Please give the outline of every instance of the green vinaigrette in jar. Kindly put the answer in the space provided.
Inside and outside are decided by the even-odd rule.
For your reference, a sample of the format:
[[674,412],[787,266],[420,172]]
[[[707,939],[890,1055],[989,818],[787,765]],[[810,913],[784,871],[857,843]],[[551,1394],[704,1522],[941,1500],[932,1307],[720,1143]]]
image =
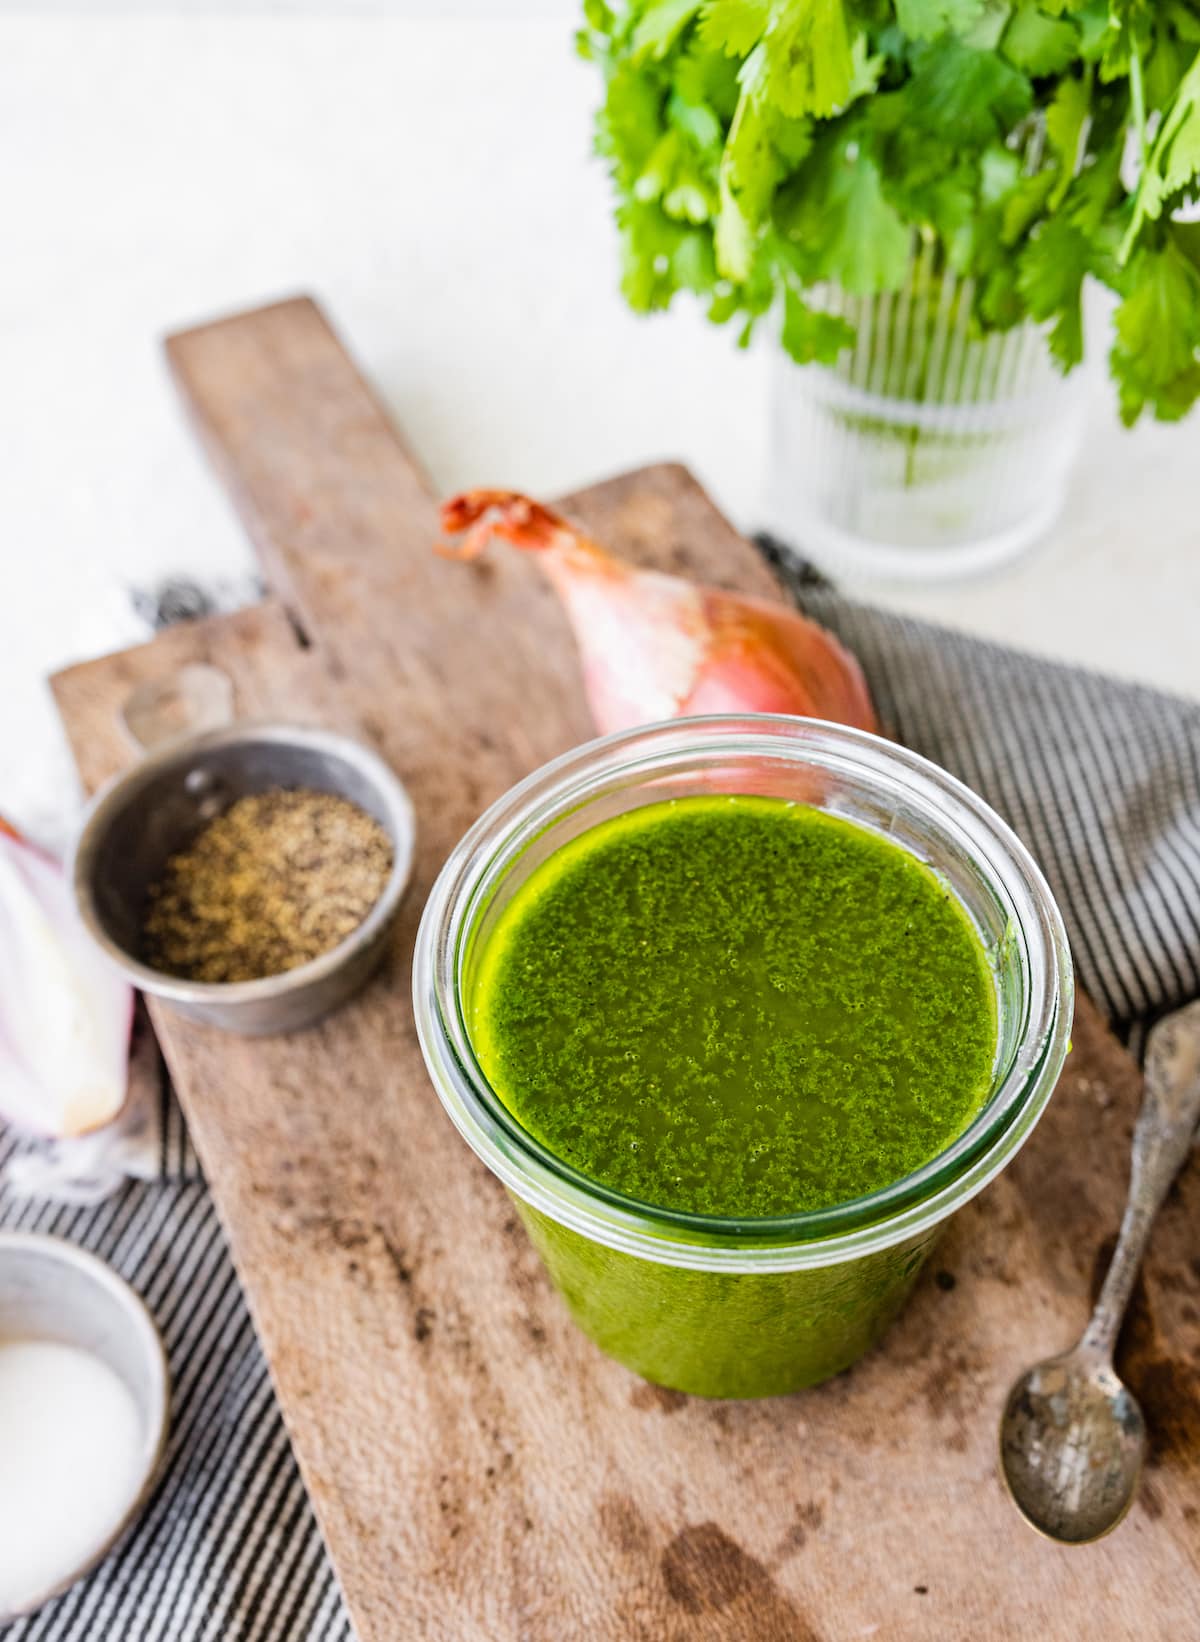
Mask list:
[[655,1208],[746,1221],[792,1216],[859,1199],[909,1175],[943,1151],[969,1124],[989,1094],[997,1044],[995,988],[982,942],[960,902],[926,865],[879,833],[808,806],[771,797],[724,795],[655,802],[599,824],[557,849],[520,885],[473,956],[466,1022],[481,1069],[514,1120],[549,1153],[594,1183]]

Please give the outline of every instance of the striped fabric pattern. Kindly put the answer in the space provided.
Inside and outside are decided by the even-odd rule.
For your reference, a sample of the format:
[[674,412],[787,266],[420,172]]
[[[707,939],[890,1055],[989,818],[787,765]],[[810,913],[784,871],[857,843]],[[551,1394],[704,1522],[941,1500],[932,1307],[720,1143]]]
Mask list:
[[803,609],[838,635],[863,663],[885,729],[961,778],[1009,821],[1042,866],[1067,922],[1079,983],[1134,1048],[1154,1017],[1200,994],[1200,705],[852,604],[830,591],[798,585],[795,590]]
[[[1136,1048],[1147,1019],[1200,993],[1200,707],[1149,690],[1123,685],[848,603],[791,571],[799,603],[860,655],[886,729],[965,780],[1007,817],[1040,859],[1068,920],[1080,981]],[[163,1094],[163,1183],[130,1185],[96,1209],[0,1200],[0,1226],[58,1233],[103,1256],[145,1296],[165,1335],[174,1380],[173,1427],[165,1476],[148,1510],[123,1546],[95,1573],[39,1613],[0,1630],[4,1642],[348,1642],[352,1631],[305,1495],[228,1251],[174,1099]]]
[[[295,1642],[352,1642],[352,1633],[281,1419],[271,1384],[212,1200],[202,1178],[129,1184],[96,1209],[0,1200],[0,1227],[60,1235],[105,1258],[145,1298],[165,1339],[172,1376],[172,1426],[163,1480],[133,1532],[96,1572],[30,1617],[0,1628],[6,1642]],[[168,1162],[192,1161],[190,1145],[171,1152]],[[182,1121],[176,1105],[171,1129],[182,1137]],[[0,1143],[0,1164],[13,1142]]]

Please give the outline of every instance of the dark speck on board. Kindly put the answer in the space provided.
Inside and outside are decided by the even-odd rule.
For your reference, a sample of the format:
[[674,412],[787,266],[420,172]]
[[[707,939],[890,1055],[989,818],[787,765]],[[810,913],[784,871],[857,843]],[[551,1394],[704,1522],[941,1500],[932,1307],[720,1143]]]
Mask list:
[[631,1406],[640,1411],[658,1411],[669,1414],[678,1411],[687,1405],[688,1399],[684,1393],[643,1381],[634,1387],[630,1395]]
[[412,1271],[406,1259],[404,1251],[400,1248],[384,1233],[383,1239],[386,1252],[395,1275],[400,1283],[406,1285],[412,1281]]
[[[712,1521],[689,1526],[674,1536],[662,1553],[661,1572],[668,1596],[680,1609],[693,1616],[715,1614],[735,1605],[743,1603],[748,1625],[745,1633],[757,1642],[820,1642],[819,1636],[790,1599],[779,1589],[767,1568]],[[701,1627],[695,1634],[706,1634]]]
[[662,1571],[667,1590],[673,1601],[692,1614],[724,1609],[741,1595],[750,1594],[756,1597],[774,1588],[770,1576],[762,1564],[748,1554],[715,1523],[707,1522],[686,1528],[676,1535],[663,1552]]
[[820,1529],[824,1520],[824,1510],[817,1501],[798,1503],[794,1519],[781,1540],[775,1554],[776,1560],[781,1563],[802,1550],[808,1541],[810,1533]]
[[598,1509],[600,1526],[606,1537],[619,1552],[631,1556],[648,1551],[652,1547],[653,1535],[648,1523],[631,1499],[623,1495],[610,1495],[601,1500]]

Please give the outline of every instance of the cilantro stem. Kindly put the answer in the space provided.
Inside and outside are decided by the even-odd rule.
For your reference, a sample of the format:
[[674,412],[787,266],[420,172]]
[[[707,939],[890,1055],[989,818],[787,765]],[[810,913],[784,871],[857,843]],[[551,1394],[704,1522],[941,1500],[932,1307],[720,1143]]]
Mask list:
[[1136,40],[1130,39],[1130,91],[1131,109],[1137,138],[1138,154],[1138,170],[1137,183],[1132,195],[1133,209],[1131,218],[1118,251],[1118,264],[1124,266],[1128,260],[1143,220],[1141,200],[1151,156],[1147,139],[1147,127],[1141,58]]
[[1145,169],[1148,159],[1147,124],[1142,63],[1139,48],[1135,39],[1130,40],[1130,88],[1131,106],[1137,138],[1139,162],[1139,176]]
[[906,436],[906,444],[904,478],[904,489],[909,490],[913,489],[917,482],[917,453],[920,436],[920,428],[913,424]]

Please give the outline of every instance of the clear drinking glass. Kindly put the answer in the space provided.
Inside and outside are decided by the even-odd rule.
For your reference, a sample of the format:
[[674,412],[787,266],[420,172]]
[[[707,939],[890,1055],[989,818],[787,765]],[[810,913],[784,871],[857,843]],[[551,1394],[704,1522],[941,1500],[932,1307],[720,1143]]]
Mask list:
[[815,293],[814,304],[849,321],[857,337],[832,366],[798,366],[779,349],[773,364],[769,480],[771,518],[782,537],[829,571],[922,581],[988,568],[1020,554],[1049,528],[1064,504],[1068,480],[1083,437],[1086,390],[1083,368],[1064,378],[1051,360],[1044,329],[1029,323],[982,335],[973,320],[975,283],[935,268],[932,244],[912,259],[909,282],[899,292],[859,298],[831,286]]
[[[835,1374],[874,1344],[900,1307],[944,1220],[980,1190],[1013,1156],[1036,1123],[1062,1068],[1072,1013],[1072,974],[1063,924],[1043,877],[1015,835],[980,799],[938,767],[875,736],[814,720],[750,715],[683,720],[594,741],[545,766],[494,804],[453,851],[431,893],[417,939],[414,969],[415,1017],[428,1069],[444,1106],[464,1137],[512,1194],[531,1237],[578,1323],[603,1349],[646,1378],[687,1393],[750,1398],[791,1391]],[[611,1191],[565,1165],[523,1131],[482,1075],[464,1024],[476,956],[513,892],[557,847],[601,821],[648,802],[714,791],[791,797],[877,830],[928,863],[965,907],[988,952],[997,996],[998,1042],[991,1094],[969,1127],[923,1168],[868,1197],[807,1214],[744,1220],[667,1211]]]

